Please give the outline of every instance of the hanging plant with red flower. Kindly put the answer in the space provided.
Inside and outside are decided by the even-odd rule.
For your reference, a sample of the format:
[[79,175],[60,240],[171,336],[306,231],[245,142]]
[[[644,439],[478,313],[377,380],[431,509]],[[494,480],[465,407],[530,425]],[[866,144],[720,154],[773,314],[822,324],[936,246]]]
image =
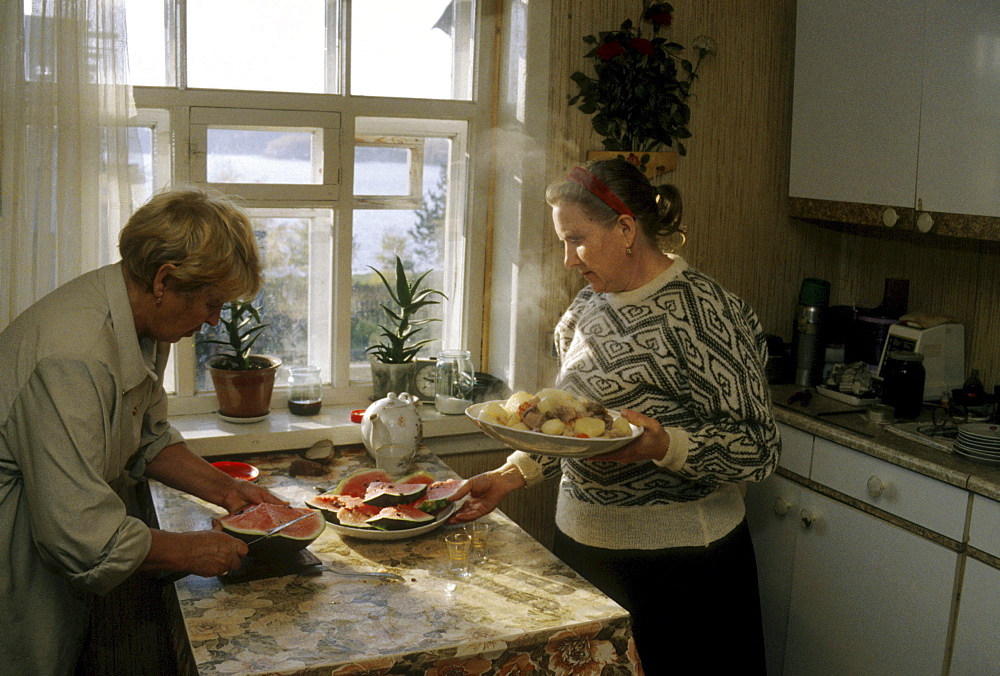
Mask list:
[[687,153],[682,140],[689,138],[690,107],[687,102],[701,62],[708,55],[717,53],[715,42],[706,36],[700,36],[693,41],[696,52],[693,62],[684,57],[684,47],[658,34],[673,22],[673,8],[669,3],[644,0],[641,21],[650,27],[649,37],[645,37],[631,19],[626,19],[617,30],[584,36],[583,41],[592,48],[583,56],[594,61],[594,76],[577,71],[570,78],[579,86],[579,92],[570,98],[569,104],[592,117],[593,128],[603,139],[604,149],[615,151],[645,151],[675,150],[682,155]]

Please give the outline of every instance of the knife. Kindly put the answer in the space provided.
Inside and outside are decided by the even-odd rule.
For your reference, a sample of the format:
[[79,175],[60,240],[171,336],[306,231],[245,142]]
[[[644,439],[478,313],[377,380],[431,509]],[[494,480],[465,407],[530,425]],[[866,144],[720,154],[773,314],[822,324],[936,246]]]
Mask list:
[[[247,545],[248,547],[263,540],[269,538],[287,527],[312,515],[312,513],[307,513],[292,520],[284,523],[274,528],[265,534],[248,542]],[[185,572],[174,572],[158,577],[158,581],[162,584],[168,584],[180,580],[191,573]]]
[[248,547],[254,545],[254,544],[267,539],[291,525],[296,523],[313,515],[311,511],[310,513],[304,514],[290,521],[284,523],[274,528],[265,534],[248,542],[247,543]]

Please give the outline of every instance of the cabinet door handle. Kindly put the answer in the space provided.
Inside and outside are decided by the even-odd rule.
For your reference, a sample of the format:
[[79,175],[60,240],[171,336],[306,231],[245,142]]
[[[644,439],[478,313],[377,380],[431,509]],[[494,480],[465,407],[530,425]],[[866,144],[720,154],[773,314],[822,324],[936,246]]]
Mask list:
[[792,504],[780,496],[775,499],[773,509],[775,514],[779,517],[784,517],[792,506]]
[[807,509],[802,509],[799,515],[802,526],[807,529],[811,527],[816,520],[816,516]]
[[873,475],[867,480],[867,492],[871,498],[876,499],[882,495],[884,489],[884,485],[880,478]]

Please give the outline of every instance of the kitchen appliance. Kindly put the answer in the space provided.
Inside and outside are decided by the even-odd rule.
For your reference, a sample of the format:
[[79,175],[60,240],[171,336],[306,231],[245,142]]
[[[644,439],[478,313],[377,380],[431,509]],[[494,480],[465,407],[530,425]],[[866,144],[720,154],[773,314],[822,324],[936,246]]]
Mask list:
[[877,374],[882,379],[885,375],[887,354],[894,351],[922,353],[925,378],[923,393],[923,401],[939,400],[950,393],[952,389],[961,388],[964,382],[964,326],[957,323],[943,323],[927,328],[923,328],[899,322],[889,327],[888,333],[879,363]]

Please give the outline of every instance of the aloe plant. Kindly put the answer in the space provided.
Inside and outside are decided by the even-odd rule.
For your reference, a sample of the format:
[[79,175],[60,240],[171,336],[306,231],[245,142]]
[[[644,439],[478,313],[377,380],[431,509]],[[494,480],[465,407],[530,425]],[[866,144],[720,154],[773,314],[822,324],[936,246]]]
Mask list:
[[439,296],[447,300],[447,296],[439,290],[427,288],[420,288],[423,281],[431,271],[429,270],[419,275],[411,283],[407,278],[403,264],[400,258],[396,256],[396,271],[394,284],[381,272],[373,267],[369,266],[379,277],[387,290],[394,306],[382,303],[381,307],[392,322],[391,326],[380,324],[381,335],[385,340],[366,349],[377,361],[389,364],[411,363],[421,348],[433,340],[427,339],[411,342],[416,334],[430,321],[440,321],[435,318],[414,319],[414,315],[423,308],[440,303],[435,297]]
[[268,324],[263,324],[259,310],[249,301],[233,301],[225,303],[220,319],[220,333],[224,334],[227,339],[203,338],[199,342],[226,346],[229,350],[220,352],[226,359],[217,361],[213,366],[227,370],[251,370],[259,368],[266,368],[269,364],[262,364],[252,359],[250,355],[252,347]]

